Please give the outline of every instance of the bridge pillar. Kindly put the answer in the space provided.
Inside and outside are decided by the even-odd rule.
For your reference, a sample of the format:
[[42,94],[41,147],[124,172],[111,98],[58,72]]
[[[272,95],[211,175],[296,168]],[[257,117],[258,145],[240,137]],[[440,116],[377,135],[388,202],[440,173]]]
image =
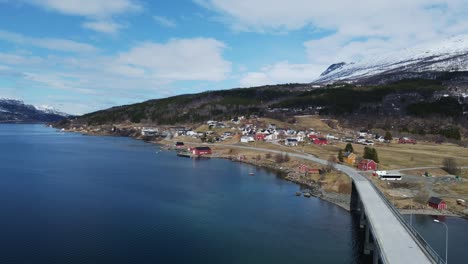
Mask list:
[[362,202],[361,201],[359,202],[360,206],[360,220],[359,222],[360,228],[364,228],[366,225],[366,215],[362,205]]
[[374,247],[373,254],[373,264],[378,264],[379,262],[380,253],[378,249]]
[[359,194],[357,191],[356,187],[354,183],[354,181],[352,181],[352,187],[350,203],[350,210],[351,212],[355,212],[360,210],[360,199]]
[[[364,254],[368,255],[374,250],[374,246],[372,242],[370,242],[370,229],[369,225],[366,225],[365,228],[365,237],[364,250]],[[375,255],[375,252],[374,253]]]

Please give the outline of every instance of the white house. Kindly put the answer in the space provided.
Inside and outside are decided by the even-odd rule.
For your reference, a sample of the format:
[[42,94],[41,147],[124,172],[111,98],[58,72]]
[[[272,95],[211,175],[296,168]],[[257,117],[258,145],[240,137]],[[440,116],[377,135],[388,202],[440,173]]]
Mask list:
[[268,141],[273,141],[277,140],[278,136],[277,138],[277,134],[273,134],[275,133],[271,134],[270,134],[265,137],[265,140]]
[[285,140],[285,145],[288,146],[298,146],[298,140],[294,138],[289,138]]
[[254,142],[255,140],[253,136],[242,136],[241,139],[241,143],[245,143]]
[[186,135],[190,137],[196,137],[198,133],[194,131],[187,131]]

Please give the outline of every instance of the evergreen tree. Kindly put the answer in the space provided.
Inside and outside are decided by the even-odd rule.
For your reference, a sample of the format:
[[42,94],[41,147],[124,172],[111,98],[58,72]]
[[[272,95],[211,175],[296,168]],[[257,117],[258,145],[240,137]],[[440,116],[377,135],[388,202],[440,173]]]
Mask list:
[[364,153],[363,158],[366,159],[371,159],[373,158],[373,154],[371,148],[367,147],[364,148]]
[[379,160],[377,150],[374,148],[372,148],[372,156],[373,156],[372,160],[373,160],[377,163],[379,163]]
[[393,140],[392,134],[388,131],[386,131],[384,138],[385,141],[389,141]]
[[344,160],[343,153],[344,152],[340,149],[338,153],[338,160],[341,162],[345,161]]
[[344,152],[354,152],[354,151],[353,147],[351,143],[347,143],[347,145],[346,145],[344,150],[346,151]]
[[366,159],[370,159],[376,162],[376,163],[380,163],[379,162],[378,154],[375,148],[364,147],[364,153],[363,158]]

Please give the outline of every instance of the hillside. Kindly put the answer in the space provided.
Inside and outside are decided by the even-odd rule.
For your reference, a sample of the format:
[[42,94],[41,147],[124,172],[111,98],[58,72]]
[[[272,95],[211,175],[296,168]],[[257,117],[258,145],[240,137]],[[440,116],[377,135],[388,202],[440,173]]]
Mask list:
[[51,107],[38,107],[31,105],[25,104],[23,101],[11,99],[6,99],[0,98],[0,123],[34,123],[55,122],[61,120],[70,116],[50,108]]
[[[229,120],[237,116],[246,115],[256,115],[285,121],[297,115],[316,114],[341,120],[343,124],[352,127],[392,129],[419,134],[436,134],[458,139],[468,126],[464,112],[468,105],[464,95],[468,93],[463,89],[454,89],[445,85],[443,81],[418,79],[400,81],[383,85],[330,85],[320,88],[313,88],[308,84],[292,84],[206,92],[198,94],[182,95],[162,99],[152,100],[132,105],[116,107],[84,115],[73,122],[92,126],[118,124],[127,122],[160,125],[168,125],[201,123],[210,120]],[[456,135],[452,136],[453,130]]]

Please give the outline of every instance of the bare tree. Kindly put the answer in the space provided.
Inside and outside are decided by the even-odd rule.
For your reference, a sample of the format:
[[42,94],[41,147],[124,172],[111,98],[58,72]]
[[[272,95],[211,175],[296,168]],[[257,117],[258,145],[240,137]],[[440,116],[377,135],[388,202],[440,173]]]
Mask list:
[[453,158],[444,158],[443,163],[443,169],[449,173],[452,174],[457,174],[460,172],[460,168],[459,168],[457,163],[455,159]]
[[336,159],[335,155],[330,155],[330,156],[327,162],[326,170],[328,173],[335,169],[335,166],[337,162],[337,157]]

